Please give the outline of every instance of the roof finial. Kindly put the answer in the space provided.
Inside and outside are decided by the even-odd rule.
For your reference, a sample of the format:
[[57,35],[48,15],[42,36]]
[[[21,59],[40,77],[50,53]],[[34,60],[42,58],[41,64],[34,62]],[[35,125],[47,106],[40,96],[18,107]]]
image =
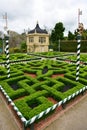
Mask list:
[[39,25],[37,20],[36,28],[39,28]]
[[37,19],[37,23],[38,25],[38,21]]

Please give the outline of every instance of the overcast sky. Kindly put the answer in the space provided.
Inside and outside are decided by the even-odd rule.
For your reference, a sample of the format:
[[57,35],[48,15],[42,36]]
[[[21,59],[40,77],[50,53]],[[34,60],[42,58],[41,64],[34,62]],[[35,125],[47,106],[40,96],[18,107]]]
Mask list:
[[2,16],[3,15],[7,12],[8,18],[8,29],[11,30],[15,31],[19,33],[21,33],[25,30],[23,29],[33,29],[36,25],[37,21],[38,21],[41,28],[47,27],[46,28],[49,30],[53,29],[56,23],[61,22],[64,24],[65,29],[65,33],[66,35],[68,31],[70,31],[74,32],[78,25],[78,9],[79,7],[82,12],[82,15],[80,15],[80,23],[81,21],[84,25],[84,29],[85,27],[87,30],[87,0],[2,0],[2,2],[0,2],[0,30],[3,31],[3,27],[5,26],[5,21]]

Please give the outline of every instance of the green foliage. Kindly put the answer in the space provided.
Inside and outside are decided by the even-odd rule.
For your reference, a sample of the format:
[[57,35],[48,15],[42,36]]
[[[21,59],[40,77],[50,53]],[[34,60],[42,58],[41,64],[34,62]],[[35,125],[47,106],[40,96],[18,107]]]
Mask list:
[[[66,52],[77,52],[77,41],[60,41],[60,50]],[[87,52],[87,41],[81,41],[81,52]]]
[[[44,97],[42,96],[38,98],[37,99],[37,100],[33,98],[33,99],[28,100],[28,99],[25,100],[23,99],[19,101],[15,101],[16,106],[17,106],[22,113],[26,119],[29,119],[43,111],[47,109],[47,108],[52,106],[53,104]],[[36,104],[36,101],[38,104],[39,105],[34,108],[32,110],[30,106],[34,106],[32,105]]]
[[43,88],[49,92],[50,93],[50,97],[52,97],[56,100],[59,101],[63,99],[64,99],[64,95],[60,92],[53,88],[46,86],[48,85],[43,85],[42,88]]
[[53,104],[47,100],[46,99],[45,97],[43,104],[42,104],[35,108],[30,111],[29,116],[31,118],[35,116],[33,115],[37,115],[48,108],[52,106]]
[[61,43],[60,48],[61,51],[70,52],[77,52],[77,43],[73,41],[67,42],[69,41],[61,41],[60,45]]
[[28,79],[21,81],[18,82],[18,85],[25,89],[28,93],[29,94],[35,93],[35,91],[31,86],[26,83],[30,81],[26,80]]
[[75,40],[75,35],[71,32],[69,30],[68,35],[68,40]]
[[87,29],[84,29],[82,33],[82,40],[87,40]]
[[28,105],[24,99],[19,99],[21,100],[18,100],[14,102],[16,106],[17,106],[19,110],[23,115],[26,119],[29,119],[29,112],[32,110]]
[[14,49],[14,53],[19,53],[20,51],[20,49],[16,47]]
[[[30,61],[26,64],[20,63],[22,64],[12,64],[10,68],[11,70],[11,76],[8,80],[7,77],[6,71],[7,72],[6,68],[2,67],[0,67],[0,73],[2,73],[2,75],[0,77],[0,83],[10,97],[14,102],[18,108],[19,110],[27,120],[45,110],[49,107],[53,105],[53,104],[49,99],[49,97],[53,98],[54,100],[58,102],[68,96],[75,92],[84,87],[84,85],[87,85],[87,75],[86,70],[87,72],[87,66],[83,67],[84,66],[80,66],[80,77],[79,82],[77,82],[75,81],[76,75],[75,76],[76,65],[65,63],[67,62],[61,62],[53,60],[49,60],[49,58],[46,60],[42,60],[34,61],[30,62]],[[45,65],[46,67],[47,65],[48,69],[47,73],[43,74],[41,73]],[[33,78],[30,76],[26,75],[26,73],[29,74],[36,74],[36,76],[37,77]],[[13,88],[12,85],[17,85],[18,88],[16,89]],[[65,86],[69,86],[69,88],[64,91],[63,92]],[[57,52],[52,52],[52,55],[57,55]],[[17,57],[21,59],[22,56],[17,54]],[[44,55],[51,55],[51,53],[44,53]],[[63,57],[63,55],[62,55],[58,53],[58,56],[62,56],[59,58]],[[57,77],[53,77],[53,73],[57,75]],[[83,55],[82,58],[85,60],[86,56],[83,58]],[[63,76],[59,75],[62,74],[63,74]],[[68,56],[68,54],[64,56]],[[74,57],[70,57],[71,59]],[[13,58],[15,57],[13,56],[12,56]]]
[[63,40],[64,38],[64,31],[65,29],[62,22],[59,22],[58,24],[57,22],[54,28],[51,33],[50,39],[53,44],[50,44],[54,47],[52,48],[56,50],[58,47],[58,41],[59,39]]
[[21,52],[27,52],[27,47],[26,42],[21,42]]
[[28,91],[27,91],[24,89],[18,89],[18,90],[14,92],[14,91],[10,93],[9,94],[10,98],[13,100],[23,97],[29,95]]
[[8,83],[11,84],[15,83],[26,78],[23,74],[22,76],[19,76],[8,79],[7,80]]
[[35,74],[36,72],[37,71],[30,68],[24,68],[24,70],[22,70],[26,73],[28,73]]
[[4,90],[5,88],[5,92],[6,91],[8,95],[14,91],[12,89],[7,82],[0,82],[0,84],[3,88]]

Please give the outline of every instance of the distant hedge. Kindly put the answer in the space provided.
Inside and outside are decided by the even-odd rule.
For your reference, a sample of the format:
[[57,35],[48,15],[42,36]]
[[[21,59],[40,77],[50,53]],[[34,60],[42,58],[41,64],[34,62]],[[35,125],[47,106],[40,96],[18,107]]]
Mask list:
[[[60,41],[60,51],[67,52],[76,52],[77,50],[77,41]],[[81,52],[87,52],[87,40],[83,40],[82,42],[81,40]]]

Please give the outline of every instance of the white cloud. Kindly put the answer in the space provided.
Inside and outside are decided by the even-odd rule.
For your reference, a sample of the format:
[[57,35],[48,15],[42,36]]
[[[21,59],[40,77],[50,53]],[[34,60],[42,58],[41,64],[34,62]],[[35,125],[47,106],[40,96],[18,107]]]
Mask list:
[[8,15],[8,27],[11,31],[12,30],[16,31],[20,33],[23,32],[24,29],[28,29],[29,27],[31,29],[35,27],[37,20],[42,28],[43,28],[45,24],[45,26],[50,29],[54,27],[57,22],[63,22],[64,26],[66,30],[66,34],[69,31],[73,31],[77,28],[78,20],[78,9],[79,7],[82,11],[82,14],[80,18],[81,21],[84,25],[86,29],[87,27],[86,9],[87,1],[85,0],[78,0],[80,1],[72,0],[66,0],[68,1],[62,0],[13,0],[15,1],[9,0],[3,0],[0,4],[0,30],[2,30],[4,25],[5,25],[5,21],[2,18],[2,13],[3,15],[6,11]]

